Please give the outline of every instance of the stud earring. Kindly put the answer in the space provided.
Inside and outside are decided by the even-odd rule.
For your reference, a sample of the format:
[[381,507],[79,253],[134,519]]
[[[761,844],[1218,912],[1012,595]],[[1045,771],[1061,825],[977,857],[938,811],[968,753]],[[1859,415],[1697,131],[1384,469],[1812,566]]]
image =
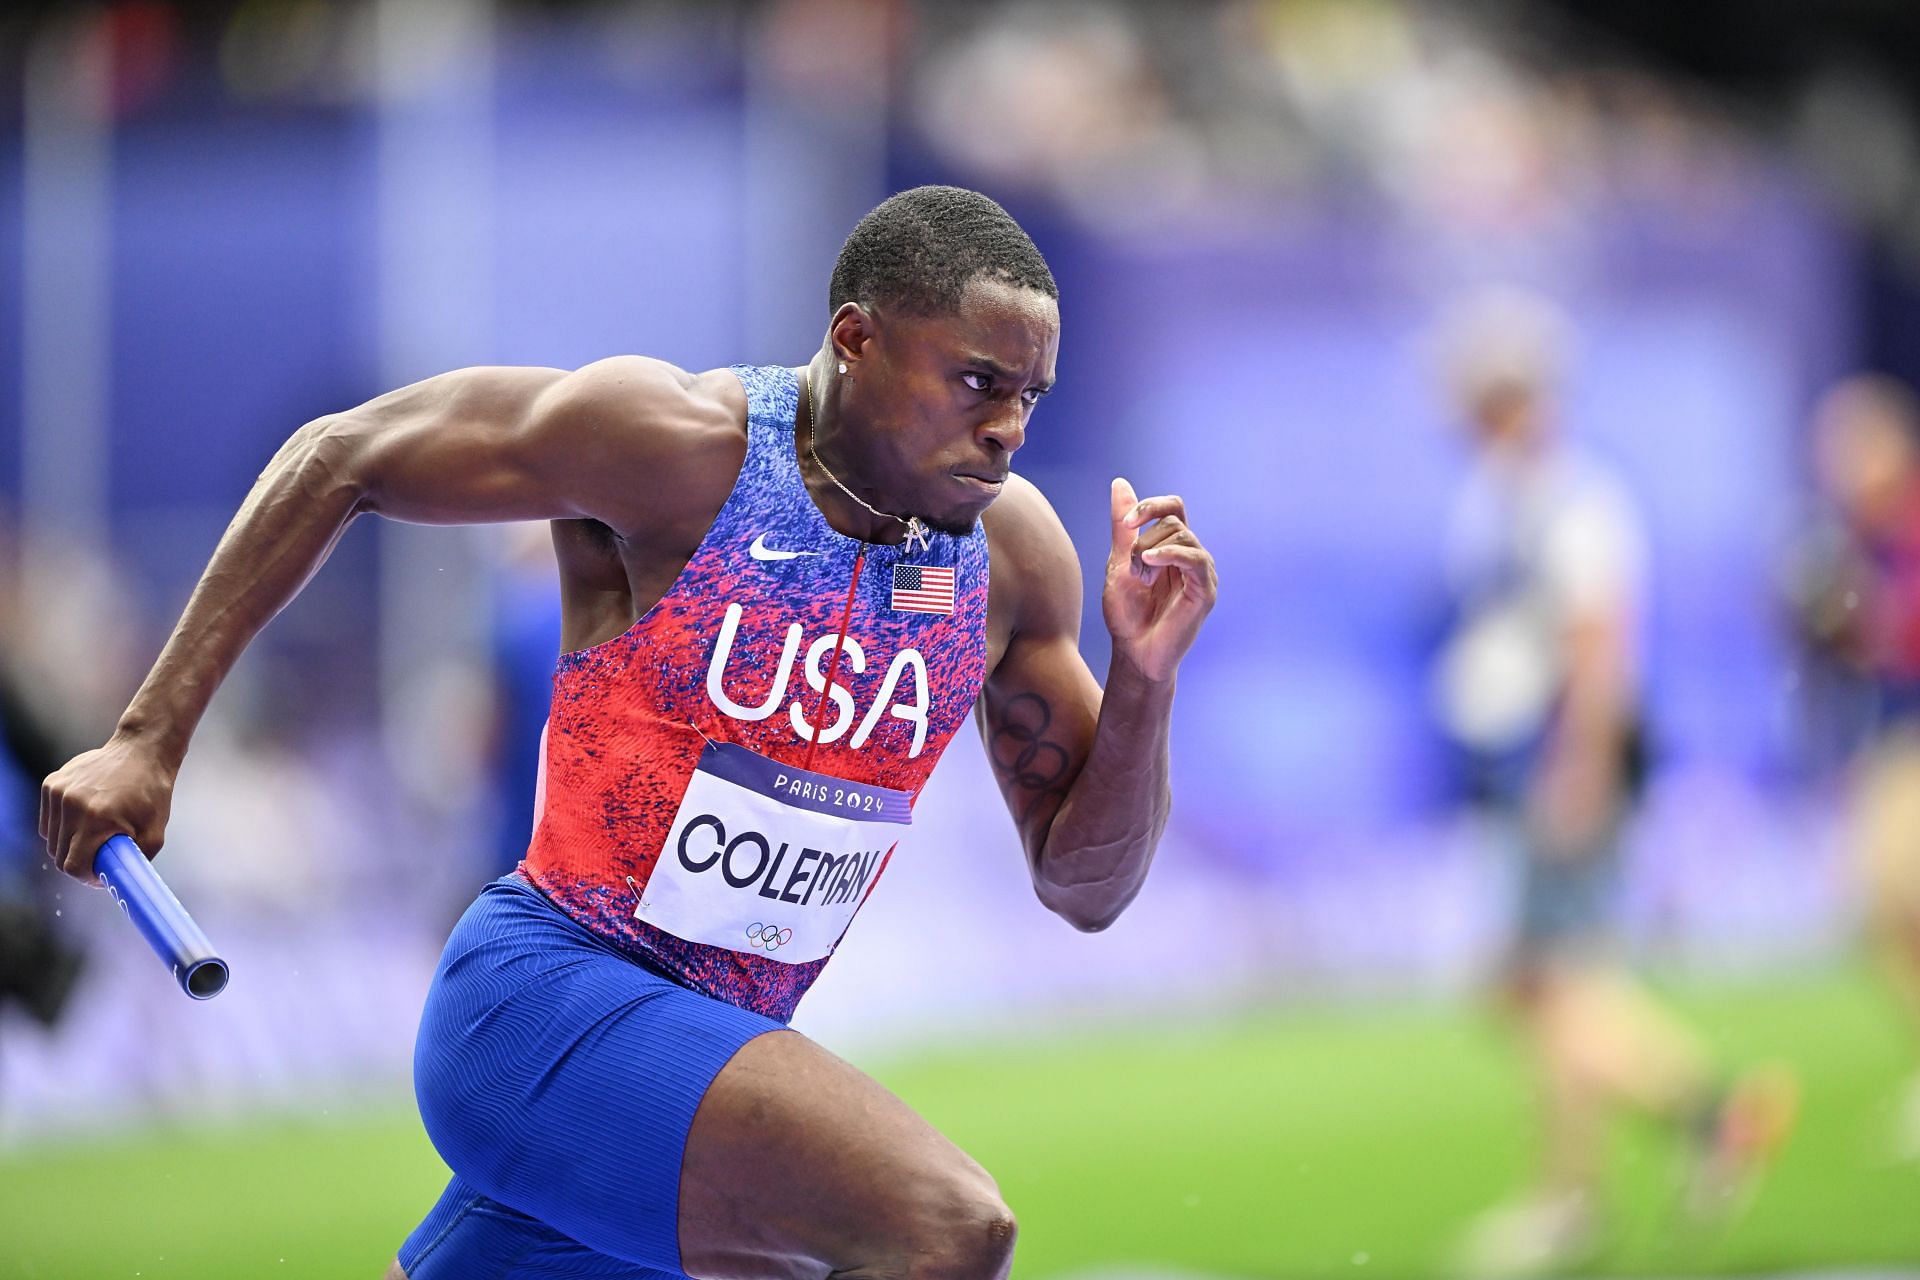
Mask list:
[[848,366],[844,361],[838,362],[838,372],[844,376],[848,371]]

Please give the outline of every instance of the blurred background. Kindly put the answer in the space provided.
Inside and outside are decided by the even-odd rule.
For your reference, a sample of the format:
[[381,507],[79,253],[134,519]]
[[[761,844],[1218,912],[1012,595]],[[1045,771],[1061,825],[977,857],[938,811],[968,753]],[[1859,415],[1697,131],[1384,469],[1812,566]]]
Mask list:
[[[1920,811],[1907,731],[1920,676],[1920,234],[1920,12],[1904,0],[1786,4],[1397,0],[952,4],[906,0],[127,3],[11,6],[0,26],[0,926],[0,1277],[376,1275],[446,1177],[409,1108],[411,1036],[439,945],[468,900],[521,853],[558,617],[544,528],[425,529],[361,522],[233,673],[182,770],[162,869],[235,966],[230,991],[205,1006],[182,999],[105,898],[53,874],[32,839],[37,779],[110,731],[256,473],[299,424],[442,369],[480,363],[573,365],[636,351],[689,367],[806,361],[822,339],[828,269],[853,222],[890,192],[928,181],[977,187],[1004,203],[1046,253],[1062,289],[1061,374],[1016,464],[1059,508],[1088,566],[1087,655],[1104,672],[1097,589],[1109,476],[1183,496],[1221,568],[1222,600],[1182,674],[1174,737],[1175,813],[1145,895],[1110,932],[1080,936],[1037,906],[978,743],[958,739],[923,801],[913,840],[794,1024],[878,1075],[992,1168],[1023,1223],[1017,1276],[1920,1271]],[[1583,1063],[1586,1040],[1542,1038],[1534,925],[1578,897],[1579,967],[1632,986],[1688,1043],[1685,1088],[1606,1100],[1610,1121],[1556,1183],[1555,1044]],[[1706,1216],[1683,1211],[1702,1164],[1758,1162],[1779,1139],[1775,1167]],[[1542,850],[1584,811],[1589,877],[1541,889]],[[1594,654],[1605,690],[1584,776],[1564,739]],[[1776,1082],[1771,1139],[1742,1121],[1754,1078]]]

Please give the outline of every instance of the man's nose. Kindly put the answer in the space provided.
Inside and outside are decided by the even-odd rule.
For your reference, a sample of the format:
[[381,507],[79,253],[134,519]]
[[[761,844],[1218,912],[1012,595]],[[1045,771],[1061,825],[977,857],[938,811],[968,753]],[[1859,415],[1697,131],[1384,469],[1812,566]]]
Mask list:
[[1024,405],[1016,401],[995,407],[996,411],[980,428],[980,435],[997,444],[1010,455],[1018,450],[1024,442],[1026,414]]

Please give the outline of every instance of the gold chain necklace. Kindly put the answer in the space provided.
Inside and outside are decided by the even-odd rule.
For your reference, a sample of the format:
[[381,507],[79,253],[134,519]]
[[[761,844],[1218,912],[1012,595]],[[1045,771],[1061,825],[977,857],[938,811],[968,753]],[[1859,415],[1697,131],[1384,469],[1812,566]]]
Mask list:
[[930,544],[930,531],[927,525],[916,516],[904,517],[877,509],[856,494],[836,476],[819,457],[815,448],[814,433],[818,416],[819,388],[815,388],[813,371],[809,368],[808,407],[808,451],[813,462],[837,488],[860,506],[875,516],[894,520],[906,527],[904,545],[909,554],[927,549]]

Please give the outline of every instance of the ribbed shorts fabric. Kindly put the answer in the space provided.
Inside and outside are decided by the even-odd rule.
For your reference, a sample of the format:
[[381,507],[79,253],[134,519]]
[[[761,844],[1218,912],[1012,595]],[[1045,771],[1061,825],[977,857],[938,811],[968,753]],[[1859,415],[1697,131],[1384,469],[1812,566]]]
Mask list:
[[456,1176],[398,1254],[410,1280],[519,1280],[523,1277],[680,1277],[677,1193],[686,1141],[696,1109],[713,1079],[744,1043],[783,1024],[689,990],[617,951],[565,915],[516,872],[490,883],[454,927],[429,990],[415,1050],[415,1091],[426,1132]]

